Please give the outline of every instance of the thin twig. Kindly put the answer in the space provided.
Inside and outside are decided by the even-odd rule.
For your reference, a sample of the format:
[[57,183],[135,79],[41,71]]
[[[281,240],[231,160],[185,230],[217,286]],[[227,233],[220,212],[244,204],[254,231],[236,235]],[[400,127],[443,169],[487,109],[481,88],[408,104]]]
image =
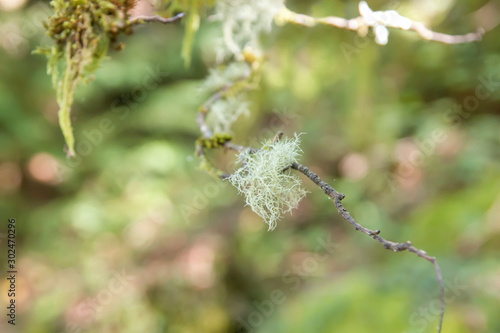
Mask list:
[[[445,310],[445,288],[440,267],[436,258],[428,255],[426,251],[417,248],[409,241],[402,243],[393,242],[385,239],[380,236],[381,231],[369,229],[358,223],[344,207],[341,202],[345,198],[345,194],[339,192],[330,185],[322,180],[319,176],[307,167],[298,163],[294,163],[282,171],[291,168],[300,172],[306,176],[319,187],[327,195],[331,197],[336,208],[340,216],[357,230],[371,237],[383,245],[385,249],[391,250],[395,252],[401,252],[407,250],[428,261],[434,265],[436,276],[440,289],[440,303],[441,307],[440,318],[438,329],[438,333],[441,333]],[[235,145],[228,141],[223,145],[227,148],[240,152],[246,150],[250,150],[255,153],[258,149]],[[277,142],[282,137],[283,132],[279,131],[274,137],[273,142]],[[203,147],[196,147],[202,151],[199,156],[207,162],[208,161],[203,151]],[[223,180],[231,175],[226,173],[221,173],[217,176]]]
[[164,24],[173,23],[178,21],[184,17],[186,13],[181,13],[169,18],[165,18],[157,15],[149,16],[139,16],[135,17],[127,22],[130,25],[144,24],[145,23],[158,22]]
[[[391,250],[395,252],[401,252],[407,250],[428,261],[433,263],[436,272],[436,276],[440,289],[440,299],[441,305],[440,320],[437,332],[441,332],[445,309],[445,302],[444,298],[445,294],[444,284],[441,271],[436,258],[428,255],[425,251],[417,248],[409,241],[403,243],[399,243],[386,240],[380,236],[380,230],[372,230],[365,227],[358,223],[343,206],[341,202],[345,197],[345,194],[339,192],[330,185],[322,180],[321,178],[307,167],[299,163],[295,163],[283,170],[284,171],[290,168],[294,169],[302,173],[322,189],[324,193],[331,197],[340,216],[349,223],[357,230],[373,238],[383,245],[385,249]],[[198,118],[199,127],[204,137],[209,137],[213,136],[212,132],[205,123],[206,116],[215,100],[222,98],[223,95],[219,92],[211,97],[204,105],[201,109]],[[258,149],[237,145],[227,141],[223,146],[229,149],[241,152],[247,150],[254,152],[258,151]],[[199,145],[196,148],[198,156],[206,162],[210,163],[205,155],[203,146]],[[278,142],[284,134],[280,130],[274,137],[273,142]],[[218,177],[224,180],[231,175],[225,173],[217,173]]]
[[[294,13],[285,7],[275,18],[277,22],[288,22],[310,27],[319,24],[323,24],[354,31],[362,35],[366,34],[368,27],[375,28],[378,24],[388,28],[414,31],[424,39],[449,44],[467,43],[481,40],[484,32],[481,28],[476,32],[463,35],[451,35],[435,32],[427,28],[423,23],[410,20],[393,11],[379,12],[373,12],[363,0],[360,4],[360,17],[349,19],[333,16],[322,18],[315,18],[307,15]],[[294,163],[282,171],[286,171],[291,168],[300,172],[306,176],[318,186],[331,198],[340,216],[357,230],[369,236],[379,242],[386,249],[396,252],[409,251],[433,264],[436,274],[436,278],[440,288],[440,301],[441,309],[438,329],[438,333],[442,331],[445,308],[445,289],[441,270],[436,257],[430,256],[423,250],[417,248],[409,241],[402,243],[393,242],[385,239],[380,236],[381,231],[369,229],[358,223],[344,207],[341,202],[345,198],[344,194],[337,191],[307,167],[298,163]],[[215,135],[206,123],[206,117],[214,103],[225,96],[228,90],[238,83],[247,79],[250,75],[222,88],[208,99],[200,109],[197,120],[203,138],[210,139]],[[203,161],[210,164],[210,170],[215,170],[217,175],[222,179],[228,178],[229,174],[217,170],[208,160],[205,154],[203,145],[197,145],[197,153]],[[254,152],[259,150],[238,145],[228,141],[220,146],[239,152],[247,150]],[[273,140],[274,143],[280,140],[283,133],[279,132]],[[380,39],[382,43],[386,43],[387,39]]]
[[481,40],[484,33],[484,30],[480,28],[477,32],[465,34],[466,35],[451,35],[435,32],[427,28],[424,23],[418,22],[413,21],[410,29],[416,32],[423,38],[427,40],[440,42],[446,44],[456,44],[467,43]]
[[335,190],[332,186],[325,182],[315,173],[305,166],[298,163],[293,163],[291,168],[301,172],[322,189],[324,193],[331,197],[336,208],[340,216],[354,227],[356,231],[360,231],[376,240],[383,245],[385,249],[391,250],[395,252],[399,252],[407,250],[414,253],[418,256],[434,264],[437,280],[440,287],[440,295],[441,307],[440,320],[438,328],[438,332],[441,332],[445,308],[445,290],[441,270],[435,257],[430,256],[424,251],[413,246],[411,242],[398,243],[386,240],[380,236],[380,230],[371,230],[363,226],[357,222],[343,206],[341,202],[345,197],[345,195]]
[[[322,189],[324,193],[331,197],[340,216],[349,223],[357,230],[373,238],[383,245],[385,249],[391,250],[395,252],[399,252],[407,250],[428,261],[433,263],[436,273],[437,280],[440,287],[440,299],[441,305],[440,320],[437,333],[441,332],[445,309],[445,304],[444,295],[445,290],[441,271],[436,258],[428,255],[425,251],[417,248],[409,241],[402,243],[398,243],[386,240],[380,236],[380,230],[371,230],[358,223],[343,206],[341,202],[345,197],[345,194],[336,191],[332,186],[325,182],[316,174],[307,167],[299,163],[295,163],[283,170],[284,171],[290,168],[294,169],[302,173]],[[205,123],[206,116],[215,100],[221,98],[223,94],[214,94],[202,107],[198,116],[198,123],[203,136],[208,138],[213,136],[212,132]],[[228,141],[224,143],[223,147],[240,152],[248,149],[255,153],[258,149],[236,145]],[[199,145],[196,148],[198,156],[206,162],[210,163],[206,157],[203,146]],[[216,175],[223,180],[230,176],[228,173],[220,172]],[[277,142],[282,137],[283,132],[279,131],[274,137],[273,142]],[[213,170],[218,170],[212,165]]]
[[[405,18],[410,24],[407,27],[399,26],[400,23],[394,19],[391,23],[391,18],[390,14],[394,14],[394,11],[386,12],[374,12],[384,14],[385,21],[381,20],[376,20],[371,17],[367,19],[363,16],[350,19],[340,17],[332,16],[321,18],[317,18],[303,14],[299,14],[289,10],[285,7],[279,15],[278,20],[308,27],[312,27],[318,24],[322,24],[344,29],[355,31],[364,35],[366,32],[367,27],[373,27],[377,25],[381,25],[390,28],[394,28],[402,30],[412,30],[419,34],[422,38],[430,41],[434,41],[446,44],[454,44],[467,43],[481,40],[485,30],[480,28],[475,32],[462,35],[452,35],[435,32],[426,27],[424,23],[415,21]],[[404,18],[399,15],[398,18]]]

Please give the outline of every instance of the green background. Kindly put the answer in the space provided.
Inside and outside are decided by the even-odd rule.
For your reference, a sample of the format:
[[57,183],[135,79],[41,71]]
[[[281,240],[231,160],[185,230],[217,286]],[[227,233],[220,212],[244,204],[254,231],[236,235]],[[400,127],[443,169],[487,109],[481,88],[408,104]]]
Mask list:
[[[215,66],[215,40],[221,36],[220,24],[203,21],[195,40],[191,68],[185,69],[180,53],[185,26],[152,24],[137,28],[133,36],[121,39],[127,46],[122,52],[111,51],[91,83],[78,89],[72,117],[79,159],[66,160],[57,119],[57,106],[43,57],[29,54],[37,45],[50,43],[39,23],[48,11],[47,2],[30,1],[18,10],[0,14],[0,199],[2,332],[244,332],[249,327],[258,332],[435,332],[439,315],[437,303],[439,291],[432,265],[410,253],[391,253],[341,220],[330,200],[306,178],[304,183],[310,193],[293,214],[285,216],[271,233],[263,221],[248,208],[235,189],[199,170],[193,147],[199,133],[195,119],[198,108],[208,96],[199,89],[210,68]],[[382,231],[382,236],[394,241],[409,241],[439,259],[446,285],[447,306],[443,332],[500,332],[500,130],[500,30],[488,31],[481,42],[452,46],[423,40],[414,33],[391,30],[388,46],[376,45],[370,32],[366,39],[348,31],[327,27],[307,28],[289,25],[276,28],[261,41],[266,52],[260,88],[249,94],[252,114],[234,125],[235,143],[257,146],[281,129],[289,136],[303,131],[302,162],[347,196],[343,204],[362,225]],[[457,34],[474,31],[478,25],[499,23],[500,5],[478,12],[488,1],[449,1],[437,5],[430,1],[369,2],[373,9],[397,9],[403,14],[429,24],[436,31]],[[8,217],[17,220],[17,327],[6,324],[6,234]],[[356,1],[288,1],[289,9],[317,16],[357,17]],[[228,171],[234,168],[234,153],[222,152],[211,157]],[[472,112],[453,113],[458,107]],[[483,80],[494,82],[485,88]]]

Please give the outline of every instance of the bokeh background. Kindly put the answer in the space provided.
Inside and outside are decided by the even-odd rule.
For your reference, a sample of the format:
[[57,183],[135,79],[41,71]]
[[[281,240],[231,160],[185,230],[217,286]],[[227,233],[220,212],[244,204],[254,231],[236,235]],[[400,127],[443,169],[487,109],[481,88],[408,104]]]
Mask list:
[[[195,119],[198,107],[207,97],[199,88],[215,60],[215,40],[221,36],[220,23],[203,21],[195,40],[192,65],[186,69],[180,55],[184,26],[151,24],[137,28],[135,34],[123,39],[125,50],[111,53],[88,85],[79,87],[73,113],[78,159],[66,160],[57,119],[57,107],[44,57],[30,54],[36,46],[50,44],[40,23],[50,12],[48,1],[0,0],[0,174],[1,332],[435,332],[438,321],[438,286],[432,265],[410,253],[391,253],[341,220],[332,204],[321,191],[304,178],[309,194],[292,216],[287,214],[272,233],[232,187],[199,170],[193,144],[199,134]],[[500,29],[500,5],[494,1],[453,0],[443,1],[376,1],[369,1],[373,9],[395,9],[416,20],[424,21],[437,31],[455,34],[470,32],[481,26],[488,30],[481,42],[462,45],[446,45],[422,40],[413,32],[391,31],[388,46],[377,46],[370,35],[364,39],[351,32],[330,28],[278,27],[262,39],[267,53],[260,88],[250,93],[252,114],[234,125],[235,142],[255,146],[281,129],[288,135],[304,131],[302,162],[347,195],[343,203],[359,222],[393,241],[410,241],[439,259],[446,285],[446,312],[443,332],[500,332]],[[17,326],[6,324],[6,219],[17,219]],[[290,9],[317,16],[357,17],[357,1],[288,1]],[[233,152],[212,156],[230,170]]]

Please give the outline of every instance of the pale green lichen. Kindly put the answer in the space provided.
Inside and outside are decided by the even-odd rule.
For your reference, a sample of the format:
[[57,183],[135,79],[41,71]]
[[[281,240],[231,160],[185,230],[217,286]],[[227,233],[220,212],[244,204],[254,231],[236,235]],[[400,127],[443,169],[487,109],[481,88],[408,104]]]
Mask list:
[[213,93],[233,84],[235,82],[245,77],[249,77],[251,73],[250,65],[246,62],[240,61],[242,62],[232,62],[225,66],[219,66],[215,68],[209,70],[209,74],[201,86],[201,91],[211,93]]
[[302,187],[301,181],[296,175],[292,174],[290,167],[293,163],[297,163],[297,159],[301,154],[299,134],[292,138],[286,138],[276,142],[269,141],[263,144],[262,148],[256,152],[244,151],[238,157],[238,161],[243,165],[234,174],[229,177],[229,181],[245,196],[247,205],[250,205],[253,211],[263,218],[265,222],[269,225],[269,230],[273,230],[276,226],[283,213],[290,212],[297,207],[301,199],[305,196],[306,192]]
[[259,39],[261,32],[270,32],[275,15],[283,8],[283,0],[221,0],[217,2],[215,17],[222,22],[223,28],[223,41],[218,49],[217,59],[220,61],[232,55],[238,60],[244,59],[244,49],[260,50]]
[[242,115],[247,116],[250,114],[247,102],[244,95],[240,94],[234,97],[228,96],[227,98],[216,101],[212,106],[210,113],[208,114],[207,121],[208,126],[216,133],[230,133],[232,124]]
[[216,133],[230,133],[232,124],[243,115],[249,115],[249,104],[246,99],[246,95],[243,91],[250,88],[251,73],[250,65],[246,62],[233,62],[225,66],[219,66],[215,69],[211,69],[209,75],[202,85],[200,90],[203,92],[213,93],[217,92],[223,95],[221,98],[215,101],[211,107],[207,117],[207,125]]

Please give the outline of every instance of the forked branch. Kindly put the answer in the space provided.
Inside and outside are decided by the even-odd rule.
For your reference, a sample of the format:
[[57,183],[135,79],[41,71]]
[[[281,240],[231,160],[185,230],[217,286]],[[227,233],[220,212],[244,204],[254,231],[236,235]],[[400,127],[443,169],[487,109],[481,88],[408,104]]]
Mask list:
[[276,19],[278,23],[291,23],[309,27],[312,27],[318,24],[328,25],[333,27],[355,31],[362,36],[366,35],[368,27],[373,28],[377,43],[383,45],[387,44],[388,40],[388,32],[387,28],[393,28],[403,30],[410,30],[416,32],[422,39],[448,44],[454,44],[467,43],[481,40],[484,33],[484,29],[479,29],[475,32],[462,35],[452,35],[435,32],[428,28],[421,22],[414,21],[401,15],[397,12],[393,10],[383,11],[372,11],[364,0],[359,3],[359,10],[360,16],[355,18],[349,19],[333,16],[318,18],[302,14],[295,13],[284,7],[282,11],[277,15]]

